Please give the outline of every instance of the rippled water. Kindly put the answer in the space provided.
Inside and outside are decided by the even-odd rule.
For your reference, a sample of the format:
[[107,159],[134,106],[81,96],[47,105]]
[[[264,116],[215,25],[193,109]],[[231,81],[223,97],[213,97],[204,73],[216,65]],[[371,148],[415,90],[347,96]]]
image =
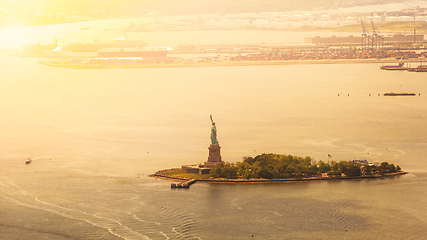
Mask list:
[[[426,235],[427,210],[424,203],[427,178],[425,121],[426,117],[425,76],[421,73],[379,71],[377,64],[314,65],[199,68],[80,70],[52,68],[37,64],[35,60],[1,55],[2,73],[0,84],[1,138],[0,163],[3,169],[0,178],[0,234],[1,238],[26,239],[32,236],[49,239],[245,239],[253,237],[260,239],[363,239],[367,237],[382,239],[419,239]],[[208,153],[210,123],[208,115],[212,113],[217,124],[223,159],[231,162],[240,161],[242,157],[271,152],[307,156],[326,161],[329,153],[336,161],[366,158],[370,161],[388,161],[399,165],[411,174],[390,179],[332,182],[274,184],[195,184],[188,190],[170,189],[170,181],[149,178],[148,175],[159,169],[206,161]],[[415,97],[385,97],[376,95],[389,91],[412,91],[422,94]],[[26,157],[34,159],[32,164],[24,165]]]
[[[0,239],[250,239],[322,239],[423,239],[427,232],[427,208],[425,204],[427,179],[426,145],[427,87],[424,73],[380,71],[377,64],[304,65],[195,68],[80,70],[53,68],[37,64],[37,59],[12,57],[2,54],[0,58],[1,69],[0,88]],[[211,113],[216,123],[223,160],[230,162],[240,161],[243,156],[252,156],[267,152],[307,156],[326,161],[328,153],[336,160],[366,159],[372,162],[388,161],[399,165],[411,174],[390,179],[276,184],[193,184],[189,190],[170,189],[170,181],[148,178],[156,170],[207,161]],[[392,91],[418,93],[416,97],[385,97],[377,95]],[[25,166],[25,158],[33,158],[33,163]]]

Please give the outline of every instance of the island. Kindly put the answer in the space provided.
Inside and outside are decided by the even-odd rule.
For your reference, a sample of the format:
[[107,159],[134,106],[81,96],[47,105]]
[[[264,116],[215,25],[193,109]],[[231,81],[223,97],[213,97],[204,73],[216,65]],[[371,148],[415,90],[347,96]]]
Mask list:
[[211,143],[209,147],[209,156],[206,162],[192,165],[184,165],[180,168],[167,169],[158,171],[149,176],[185,182],[181,183],[172,183],[171,188],[187,188],[192,184],[196,182],[229,183],[254,183],[304,181],[333,180],[342,179],[364,179],[390,177],[400,175],[407,174],[407,172],[402,171],[399,165],[396,166],[392,163],[385,162],[370,163],[366,160],[336,161],[330,160],[333,157],[328,153],[328,162],[321,161],[316,161],[309,156],[303,157],[283,154],[265,153],[252,157],[243,157],[243,162],[230,163],[223,161],[221,155],[217,127],[213,119],[212,115],[210,115],[211,127],[210,135]]
[[149,176],[178,181],[204,182],[217,183],[265,183],[284,182],[307,181],[332,180],[361,179],[368,179],[390,177],[407,174],[400,167],[388,162],[375,163],[370,163],[366,160],[336,161],[325,162],[321,160],[317,162],[310,157],[303,157],[281,154],[266,153],[251,157],[244,157],[242,162],[232,163],[220,162],[222,163],[210,167],[211,170],[209,174],[203,174],[187,172],[183,169],[179,168],[161,170]]

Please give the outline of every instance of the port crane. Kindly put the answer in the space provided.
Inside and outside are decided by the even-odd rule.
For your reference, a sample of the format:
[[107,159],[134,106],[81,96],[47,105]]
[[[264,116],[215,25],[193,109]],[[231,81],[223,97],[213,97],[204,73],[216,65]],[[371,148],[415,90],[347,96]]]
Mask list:
[[369,45],[370,40],[369,42],[370,37],[368,29],[366,28],[364,23],[362,19],[361,21],[362,27],[363,28],[362,39],[362,50],[365,50]]
[[362,49],[365,49],[369,43],[369,38],[370,38],[368,29],[366,28],[364,23],[362,19],[361,21],[362,27],[363,28],[362,39]]
[[384,38],[381,34],[379,30],[371,19],[371,23],[373,31],[372,40],[372,49],[378,50],[377,51],[381,49],[382,50],[384,39]]

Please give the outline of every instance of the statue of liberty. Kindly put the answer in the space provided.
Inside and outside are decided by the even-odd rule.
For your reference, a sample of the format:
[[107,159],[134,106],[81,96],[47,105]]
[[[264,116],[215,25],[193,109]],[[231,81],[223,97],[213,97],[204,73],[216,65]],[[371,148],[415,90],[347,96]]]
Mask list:
[[211,134],[210,136],[211,140],[211,145],[219,145],[217,138],[217,130],[215,124],[215,123],[212,118],[212,115],[210,115],[210,119],[212,123]]

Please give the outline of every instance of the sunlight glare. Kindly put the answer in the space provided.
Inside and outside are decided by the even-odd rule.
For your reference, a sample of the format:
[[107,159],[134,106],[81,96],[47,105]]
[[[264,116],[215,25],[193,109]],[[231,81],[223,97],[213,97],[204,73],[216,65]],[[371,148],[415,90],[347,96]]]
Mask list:
[[28,31],[27,32],[25,27],[8,27],[4,28],[0,29],[1,34],[0,43],[0,49],[19,49],[23,47],[23,45],[28,44],[28,41],[32,39],[29,32]]

